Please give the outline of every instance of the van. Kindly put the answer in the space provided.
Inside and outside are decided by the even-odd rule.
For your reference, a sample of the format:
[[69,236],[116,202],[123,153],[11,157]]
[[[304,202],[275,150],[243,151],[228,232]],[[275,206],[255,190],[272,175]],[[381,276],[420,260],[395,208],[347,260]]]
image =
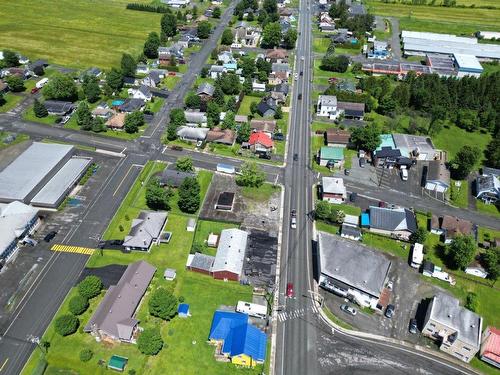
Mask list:
[[48,78],[44,78],[42,79],[35,84],[36,88],[40,89],[45,86],[45,85],[49,80]]

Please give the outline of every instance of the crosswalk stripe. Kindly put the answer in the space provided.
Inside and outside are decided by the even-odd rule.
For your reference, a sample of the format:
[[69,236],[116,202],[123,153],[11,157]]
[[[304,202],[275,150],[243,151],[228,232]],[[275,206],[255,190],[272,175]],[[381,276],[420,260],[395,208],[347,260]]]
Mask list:
[[60,244],[56,244],[52,246],[51,250],[54,251],[64,252],[77,254],[92,255],[94,251],[94,249],[77,246],[64,245]]

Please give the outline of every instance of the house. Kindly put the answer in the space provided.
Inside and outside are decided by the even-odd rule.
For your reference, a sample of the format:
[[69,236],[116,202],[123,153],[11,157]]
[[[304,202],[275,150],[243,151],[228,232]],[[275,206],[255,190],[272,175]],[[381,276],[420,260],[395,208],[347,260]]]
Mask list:
[[177,131],[177,135],[179,139],[190,142],[203,142],[206,138],[207,134],[209,130],[208,128],[195,128],[187,126],[180,126],[178,130]]
[[361,231],[358,227],[344,223],[343,222],[341,229],[341,237],[350,239],[356,241],[360,241],[362,236]]
[[157,244],[167,220],[168,212],[141,211],[136,219],[132,220],[131,228],[123,243],[123,247],[128,251],[132,250],[149,251],[153,244]]
[[232,211],[234,205],[235,193],[225,191],[220,193],[216,204],[215,207],[216,210],[231,211]]
[[252,85],[252,91],[261,92],[265,92],[266,90],[266,85],[265,83],[261,83],[256,80],[253,80]]
[[223,280],[239,281],[242,273],[245,256],[246,247],[248,239],[248,233],[239,229],[222,229],[214,262],[211,271],[213,278]]
[[235,61],[232,62],[224,63],[223,66],[228,72],[236,72],[238,68],[237,62]]
[[114,129],[118,129],[120,130],[124,128],[125,123],[126,113],[116,113],[110,117],[105,123],[105,125],[109,128]]
[[123,82],[124,86],[132,86],[137,84],[137,81],[135,77],[131,77],[125,76],[127,77],[123,77]]
[[262,132],[268,135],[269,138],[272,138],[276,130],[276,126],[277,124],[276,120],[268,120],[252,119],[250,122],[250,127],[252,132]]
[[337,104],[337,108],[339,113],[341,114],[346,118],[359,120],[363,120],[364,116],[365,103],[350,102],[346,102],[340,101]]
[[19,242],[33,233],[38,227],[40,223],[38,215],[38,210],[30,205],[27,205],[19,201],[13,201],[10,203],[0,204],[0,260],[3,264],[17,251]]
[[174,62],[178,62],[183,61],[184,55],[182,45],[175,44],[170,47],[158,47],[158,64],[161,65],[167,66]]
[[141,111],[145,108],[145,104],[144,100],[140,99],[132,98],[127,98],[122,104],[118,106],[118,110],[121,112],[127,113],[131,113],[137,111]]
[[168,281],[173,281],[176,277],[176,271],[175,269],[167,268],[164,272],[164,279]]
[[280,19],[278,22],[280,26],[282,34],[284,34],[288,32],[292,27],[291,22],[288,20],[284,18],[280,18]]
[[200,273],[208,275],[212,275],[211,274],[212,267],[216,257],[200,253],[196,253],[194,254],[189,254],[186,264],[186,269],[191,271]]
[[374,40],[373,43],[373,48],[369,50],[367,54],[367,58],[372,59],[387,59],[389,56],[389,52],[388,43],[385,41],[380,41]]
[[265,59],[267,62],[283,64],[282,63],[288,64],[289,55],[287,50],[283,49],[275,48],[276,49],[268,50],[266,53]]
[[165,76],[163,72],[158,70],[153,70],[149,72],[149,74],[142,80],[142,84],[151,87],[155,88],[159,86],[161,82],[161,80],[166,77]]
[[151,101],[152,97],[152,94],[148,86],[144,85],[139,86],[141,87],[135,89],[135,88],[128,89],[128,93],[135,99],[140,99],[144,101]]
[[99,106],[95,108],[91,113],[94,118],[97,117],[99,117],[103,119],[108,120],[114,115],[117,113],[112,109],[107,106],[106,107],[100,106]]
[[392,262],[379,252],[361,245],[356,242],[346,241],[335,235],[319,232],[318,236],[319,270],[319,284],[322,288],[340,296],[349,298],[364,307],[378,308],[379,300],[385,285]]
[[254,48],[258,47],[261,34],[261,29],[256,27],[248,26],[246,22],[242,21],[242,22],[238,23],[235,28],[234,43],[240,44],[244,47]]
[[330,177],[322,177],[321,190],[321,194],[322,200],[331,203],[340,204],[345,202],[347,194],[345,186],[342,178]]
[[492,174],[477,177],[475,186],[476,190],[476,198],[481,200],[488,204],[494,204],[500,200],[500,182],[499,177]]
[[366,9],[362,3],[352,3],[349,7],[348,12],[349,16],[365,15],[367,13]]
[[485,278],[488,276],[488,272],[485,269],[481,264],[478,259],[476,259],[464,269],[465,273],[476,276],[476,277]]
[[442,239],[445,244],[451,243],[454,238],[459,235],[471,235],[473,232],[473,226],[471,222],[460,218],[447,215],[440,217],[432,214],[431,223],[431,233],[437,234],[442,236]]
[[230,146],[233,146],[236,140],[236,132],[231,129],[220,129],[219,127],[215,127],[208,131],[206,138],[206,142],[222,144]]
[[248,142],[251,150],[255,153],[262,154],[271,154],[274,144],[272,139],[266,133],[262,132],[253,132],[250,137]]
[[288,79],[291,73],[291,71],[290,67],[288,63],[273,63],[272,65],[272,69],[271,71],[276,74],[277,73],[283,73],[285,74],[287,79]]
[[217,310],[214,314],[208,338],[209,342],[217,347],[216,354],[226,356],[233,364],[248,367],[253,367],[257,364],[264,363],[266,354],[267,339],[266,334],[249,323],[249,315],[230,311]]
[[480,353],[479,352],[480,359],[500,369],[500,330],[496,328],[492,327],[487,327],[483,333],[483,337],[481,342]]
[[500,177],[500,169],[493,168],[489,167],[484,167],[484,165],[481,169],[482,175],[485,176],[492,174],[493,175],[497,177]]
[[439,293],[432,298],[427,311],[424,322],[422,333],[432,339],[438,341],[441,350],[467,363],[471,361],[480,348],[482,327],[482,318],[475,313],[463,307],[459,306],[459,300],[444,293]]
[[224,66],[216,65],[211,65],[210,69],[209,70],[209,74],[210,78],[215,80],[219,78],[222,74],[227,72],[227,70]]
[[394,149],[390,147],[383,147],[379,150],[376,150],[373,154],[373,161],[375,166],[383,166],[387,168],[391,168],[395,166],[398,160],[401,156],[401,151],[398,149]]
[[331,33],[335,31],[335,24],[332,20],[332,22],[329,22],[321,21],[318,26],[321,32],[326,33]]
[[244,115],[235,115],[235,123],[240,124],[247,123],[248,121],[248,116]]
[[192,172],[178,171],[173,165],[166,168],[157,176],[160,186],[169,186],[175,188],[177,188],[182,185],[182,184],[186,178],[196,178],[196,174]]
[[330,95],[319,95],[317,103],[317,108],[316,115],[319,117],[328,117],[331,119],[336,119],[339,115],[337,108],[337,97]]
[[446,167],[445,163],[440,160],[434,160],[429,162],[425,176],[425,189],[432,192],[443,193],[447,191],[450,186],[450,171]]
[[97,78],[101,76],[102,75],[102,71],[98,68],[96,67],[92,67],[88,69],[83,73],[82,77],[88,75],[88,76],[92,76]]
[[277,101],[270,97],[266,97],[268,98],[263,98],[260,102],[257,107],[257,112],[263,117],[273,117],[276,113],[278,106],[276,102]]
[[271,72],[268,76],[268,83],[271,85],[277,85],[286,82],[288,82],[288,74],[285,72]]
[[208,122],[207,116],[205,112],[196,111],[188,110],[189,111],[184,111],[184,113],[186,120],[186,124],[189,126],[199,126],[206,127],[207,125],[207,120]]
[[147,64],[139,63],[136,68],[136,74],[148,74],[149,72],[149,68]]
[[121,277],[117,284],[109,287],[103,299],[84,328],[84,332],[90,333],[95,337],[97,341],[109,341],[135,343],[138,329],[138,321],[135,316],[136,311],[156,271],[155,267],[146,262],[141,260],[129,265]]
[[162,0],[163,3],[165,3],[173,8],[179,8],[184,7],[190,3],[190,1],[188,0]]
[[286,100],[286,95],[280,92],[271,91],[269,95],[270,98],[274,100],[277,104],[281,105],[285,104]]
[[64,116],[70,113],[75,109],[75,105],[73,103],[65,101],[50,100],[46,100],[43,104],[47,110],[50,115],[63,116]]
[[393,146],[401,151],[402,156],[408,157],[413,159],[425,161],[441,160],[441,151],[435,149],[435,148],[430,137],[406,134],[393,134],[391,135],[381,135],[383,136],[392,138]]
[[208,100],[212,98],[215,90],[215,87],[209,83],[205,82],[203,82],[198,88],[196,92],[196,96],[197,95],[203,100]]
[[285,97],[288,95],[289,91],[289,85],[286,83],[282,83],[275,85],[274,88],[273,87],[272,92],[282,93]]
[[349,144],[351,133],[348,131],[336,128],[331,128],[326,130],[325,134],[325,138],[327,146],[332,147],[339,147],[346,148]]
[[235,60],[231,50],[227,51],[226,49],[226,51],[222,51],[222,52],[218,54],[217,61],[219,61],[223,63],[224,64],[232,63],[236,61]]
[[339,147],[333,147],[323,146],[320,150],[318,156],[320,166],[326,166],[330,168],[335,167],[339,167],[343,164],[344,158],[343,148]]
[[380,207],[370,206],[369,210],[370,218],[370,231],[376,233],[404,240],[408,240],[411,234],[415,232],[417,228],[417,224],[415,216],[413,212],[405,208],[392,209]]

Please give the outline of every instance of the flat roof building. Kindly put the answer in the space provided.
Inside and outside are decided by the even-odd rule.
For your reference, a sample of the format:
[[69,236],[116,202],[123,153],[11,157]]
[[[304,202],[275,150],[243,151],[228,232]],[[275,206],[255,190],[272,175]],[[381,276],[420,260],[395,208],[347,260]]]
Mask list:
[[472,76],[479,77],[484,70],[479,61],[475,56],[471,55],[467,55],[455,53],[453,56],[458,69],[458,77],[468,76],[466,75]]
[[242,272],[248,238],[248,232],[236,228],[234,229],[226,229],[222,230],[216,255],[211,271],[212,274],[215,279],[224,279],[238,281]]

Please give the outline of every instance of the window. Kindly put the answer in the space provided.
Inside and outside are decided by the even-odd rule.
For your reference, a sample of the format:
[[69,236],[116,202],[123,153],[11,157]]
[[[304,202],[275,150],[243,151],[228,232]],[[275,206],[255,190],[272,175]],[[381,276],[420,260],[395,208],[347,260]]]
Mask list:
[[464,346],[463,349],[464,350],[469,351],[470,353],[471,349],[469,348]]
[[463,356],[461,353],[455,352],[454,353],[457,357],[462,358]]
[[434,328],[435,327],[437,326],[433,323],[430,323],[429,325]]
[[427,328],[427,331],[433,333],[433,330],[429,328]]

